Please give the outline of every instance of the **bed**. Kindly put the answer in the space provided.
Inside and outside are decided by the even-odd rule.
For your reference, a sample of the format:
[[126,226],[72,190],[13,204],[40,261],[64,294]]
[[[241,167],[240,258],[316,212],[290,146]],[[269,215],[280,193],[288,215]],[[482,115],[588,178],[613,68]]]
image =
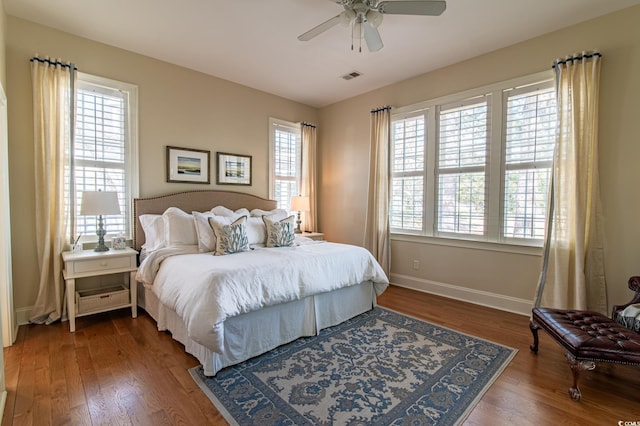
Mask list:
[[189,191],[133,200],[135,226],[133,245],[142,254],[138,272],[138,304],[156,321],[158,330],[170,332],[173,338],[183,344],[186,351],[196,357],[202,365],[206,375],[212,376],[225,367],[239,363],[301,337],[314,335],[324,328],[332,326],[372,309],[376,304],[376,298],[388,287],[388,279],[371,254],[360,247],[334,243],[313,241],[298,234],[293,247],[266,248],[263,244],[253,244],[249,250],[223,256],[213,255],[203,241],[202,228],[195,227],[198,245],[191,244],[193,236],[180,241],[181,236],[166,234],[165,245],[159,248],[151,245],[158,239],[149,223],[151,219],[160,223],[171,223],[172,214],[185,224],[191,214],[194,221],[200,220],[203,212],[211,217],[223,210],[231,212],[227,224],[246,212],[245,225],[250,221],[254,230],[257,223],[271,223],[280,217],[274,201],[247,194],[229,191]]

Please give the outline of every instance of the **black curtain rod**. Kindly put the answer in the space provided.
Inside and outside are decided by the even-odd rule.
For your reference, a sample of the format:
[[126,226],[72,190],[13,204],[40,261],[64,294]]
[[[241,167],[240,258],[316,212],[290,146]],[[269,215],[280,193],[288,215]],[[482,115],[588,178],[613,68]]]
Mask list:
[[75,64],[69,63],[64,63],[58,60],[52,60],[48,58],[42,59],[36,56],[30,59],[30,62],[36,61],[42,63],[46,63],[48,64],[57,66],[58,65],[69,68],[74,70],[78,70]]
[[591,53],[585,53],[575,56],[557,60],[553,63],[552,68],[556,68],[558,65],[562,65],[567,63],[568,62],[579,61],[577,60],[588,59],[594,57],[602,57],[602,54],[599,52],[595,52]]
[[303,126],[306,126],[314,128],[315,128],[317,127],[313,124],[306,122],[301,122],[302,127]]
[[369,112],[373,113],[371,114],[381,112],[386,110],[390,110],[391,108],[391,106],[385,106],[381,107],[378,108],[374,109],[373,109]]

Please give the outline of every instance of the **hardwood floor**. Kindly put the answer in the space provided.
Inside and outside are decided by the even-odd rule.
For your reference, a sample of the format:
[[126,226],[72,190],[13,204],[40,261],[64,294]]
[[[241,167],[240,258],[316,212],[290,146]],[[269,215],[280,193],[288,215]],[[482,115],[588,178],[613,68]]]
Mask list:
[[[199,363],[166,333],[158,332],[152,319],[142,311],[138,319],[131,319],[128,309],[78,318],[76,334],[68,333],[68,322],[47,326],[21,325],[16,344],[4,349],[7,398],[2,425],[129,425],[226,425],[224,419],[195,384],[186,370]],[[482,398],[466,421],[466,425],[618,425],[619,421],[640,422],[640,370],[622,365],[601,364],[593,371],[583,373],[580,380],[583,400],[576,403],[567,394],[572,375],[560,347],[541,331],[539,355],[530,352],[531,335],[526,317],[392,286],[379,299],[379,305],[518,349],[516,357]]]

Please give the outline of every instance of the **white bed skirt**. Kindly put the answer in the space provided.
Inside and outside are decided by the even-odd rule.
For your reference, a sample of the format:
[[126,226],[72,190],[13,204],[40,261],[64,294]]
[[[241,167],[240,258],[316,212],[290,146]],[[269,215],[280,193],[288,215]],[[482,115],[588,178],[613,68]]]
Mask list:
[[315,335],[322,329],[335,325],[369,310],[376,306],[376,295],[371,282],[365,282],[360,284],[326,293],[248,313],[227,319],[224,324],[224,353],[220,354],[212,351],[190,339],[183,322],[173,310],[161,304],[153,292],[139,283],[139,304],[157,323],[158,331],[170,331],[173,338],[183,344],[186,352],[196,357],[203,366],[205,375],[212,376],[225,367],[239,363],[301,337]]

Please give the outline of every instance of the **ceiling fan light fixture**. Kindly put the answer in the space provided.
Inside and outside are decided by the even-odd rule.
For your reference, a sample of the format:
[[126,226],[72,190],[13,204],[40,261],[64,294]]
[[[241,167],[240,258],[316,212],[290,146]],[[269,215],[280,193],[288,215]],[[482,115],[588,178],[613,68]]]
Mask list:
[[382,23],[383,18],[383,14],[373,10],[371,10],[367,12],[366,16],[366,20],[369,22],[376,28]]
[[346,26],[350,26],[352,21],[355,17],[356,15],[354,11],[349,9],[345,9],[340,15],[340,24],[346,27]]

